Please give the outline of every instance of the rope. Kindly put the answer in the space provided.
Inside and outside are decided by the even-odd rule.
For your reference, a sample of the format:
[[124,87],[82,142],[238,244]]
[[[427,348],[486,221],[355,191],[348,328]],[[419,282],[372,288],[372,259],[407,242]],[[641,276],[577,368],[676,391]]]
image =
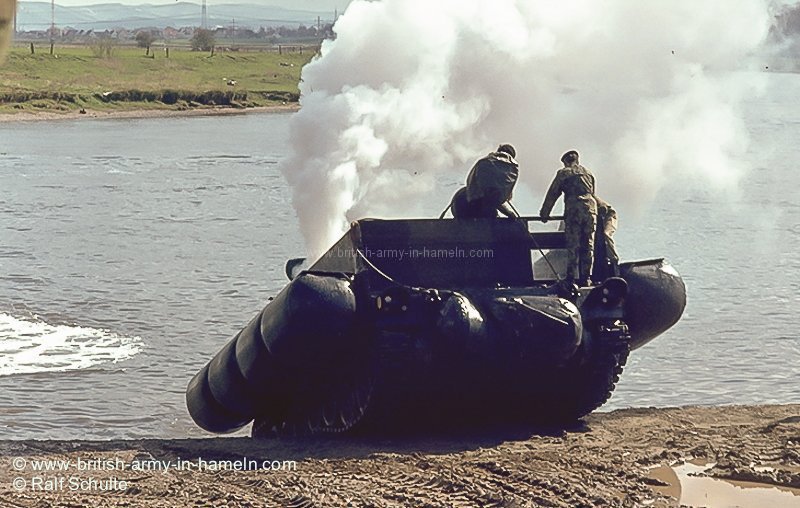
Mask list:
[[533,233],[530,233],[530,237],[534,247],[538,250],[556,278],[556,280],[560,282],[562,280],[547,256],[544,252],[539,246],[534,237]]
[[[538,250],[556,278],[556,280],[560,282],[562,280],[547,256],[541,248],[536,241],[533,233],[530,233],[530,237],[534,247]],[[514,211],[519,215],[519,214],[509,200],[509,204]]]
[[[530,237],[534,247],[538,250],[558,281],[562,280],[559,276],[557,272],[547,256],[541,248],[540,248],[533,235],[533,233],[530,233]],[[511,209],[520,217],[521,216],[510,200],[507,202]]]
[[364,260],[367,265],[382,277],[393,284],[402,286],[406,286],[398,283],[392,278],[386,274],[378,268],[369,260],[367,258],[360,249],[356,249],[357,254]]

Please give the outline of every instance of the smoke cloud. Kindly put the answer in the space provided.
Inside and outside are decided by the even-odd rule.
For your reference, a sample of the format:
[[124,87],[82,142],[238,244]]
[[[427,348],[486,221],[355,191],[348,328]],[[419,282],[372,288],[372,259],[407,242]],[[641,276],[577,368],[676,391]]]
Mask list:
[[742,99],[756,90],[760,77],[747,62],[766,37],[770,23],[769,6],[762,0],[673,0],[669,2],[658,0],[567,0],[557,3],[546,0],[386,0],[376,1],[354,0],[334,27],[338,38],[324,43],[319,57],[304,68],[301,85],[301,110],[291,120],[291,154],[281,168],[292,188],[294,202],[310,255],[322,254],[346,229],[351,220],[363,217],[405,217],[435,186],[436,179],[447,172],[461,179],[475,160],[505,141],[516,145],[521,168],[520,181],[542,195],[564,151],[578,149],[584,163],[598,174],[598,194],[635,206],[651,199],[665,181],[679,179],[731,189],[745,168],[738,163],[748,144],[739,108]]

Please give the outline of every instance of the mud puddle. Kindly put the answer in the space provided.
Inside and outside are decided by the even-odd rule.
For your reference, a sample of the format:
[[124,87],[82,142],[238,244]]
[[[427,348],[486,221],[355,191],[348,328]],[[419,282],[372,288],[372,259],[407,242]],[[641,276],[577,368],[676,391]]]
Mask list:
[[773,486],[769,484],[744,481],[725,480],[701,475],[714,467],[715,463],[701,463],[691,461],[670,466],[662,465],[652,469],[648,476],[666,484],[665,486],[656,486],[652,488],[661,495],[668,496],[678,500],[680,506],[712,508],[772,508],[776,507],[789,508],[800,508],[800,489]]

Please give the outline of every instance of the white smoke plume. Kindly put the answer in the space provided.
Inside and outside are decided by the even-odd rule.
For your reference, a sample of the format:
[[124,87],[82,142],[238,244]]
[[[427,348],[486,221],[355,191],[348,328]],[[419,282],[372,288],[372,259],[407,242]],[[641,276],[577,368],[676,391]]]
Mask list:
[[291,154],[281,167],[293,190],[293,197],[309,253],[320,254],[346,230],[350,219],[407,215],[433,189],[436,177],[446,172],[465,176],[472,162],[505,141],[516,145],[521,168],[520,181],[542,195],[564,151],[577,148],[584,163],[598,174],[598,193],[612,200],[643,202],[652,198],[664,181],[684,178],[699,185],[735,186],[748,140],[737,108],[744,97],[753,91],[759,77],[746,62],[767,35],[771,17],[765,0],[564,0],[556,3],[549,0],[354,0],[334,27],[338,38],[323,45],[320,56],[302,70],[301,111],[292,118]]

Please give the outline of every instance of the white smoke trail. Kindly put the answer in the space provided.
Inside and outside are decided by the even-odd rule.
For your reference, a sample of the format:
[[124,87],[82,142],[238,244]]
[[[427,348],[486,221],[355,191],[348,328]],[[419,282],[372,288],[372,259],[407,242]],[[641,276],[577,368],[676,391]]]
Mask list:
[[376,1],[354,0],[336,25],[337,40],[324,43],[320,57],[303,69],[301,110],[292,120],[292,154],[281,167],[293,190],[293,197],[310,254],[320,254],[345,230],[350,220],[368,215],[381,217],[406,215],[433,185],[438,172],[465,174],[472,162],[503,141],[516,145],[521,167],[521,181],[538,189],[546,188],[562,152],[575,147],[598,176],[600,193],[613,200],[649,200],[664,181],[690,177],[698,185],[734,186],[742,168],[737,161],[748,143],[738,109],[741,99],[752,91],[759,74],[748,72],[747,59],[764,40],[771,20],[764,0],[606,0],[566,0],[558,3],[547,0],[386,0]]

